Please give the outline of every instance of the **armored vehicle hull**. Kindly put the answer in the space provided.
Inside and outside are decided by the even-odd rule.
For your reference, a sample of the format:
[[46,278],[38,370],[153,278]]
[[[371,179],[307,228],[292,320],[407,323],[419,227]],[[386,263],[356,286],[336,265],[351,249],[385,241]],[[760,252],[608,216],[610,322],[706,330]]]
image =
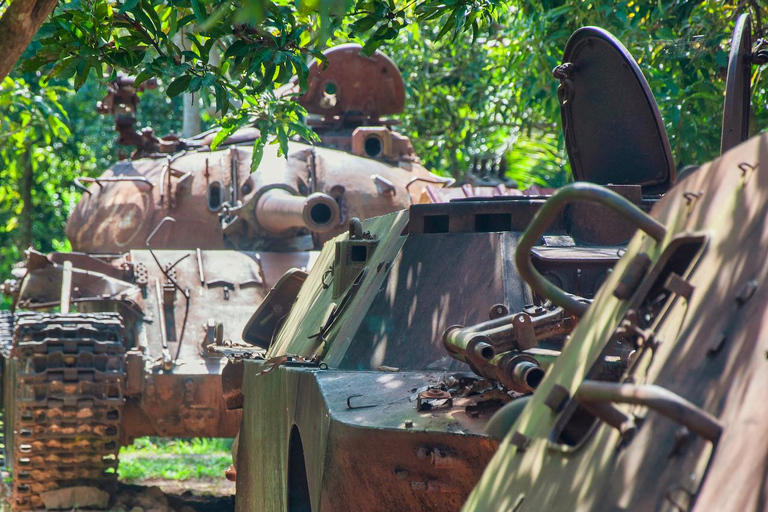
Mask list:
[[[410,210],[371,219],[325,246],[296,297],[286,297],[278,287],[272,290],[251,322],[268,332],[252,328],[250,334],[267,348],[264,360],[244,359],[242,387],[244,415],[237,458],[238,510],[336,510],[354,508],[369,510],[458,510],[498,443],[483,432],[491,413],[531,389],[524,377],[517,380],[520,392],[509,394],[496,385],[467,371],[470,367],[446,353],[442,335],[453,323],[478,324],[499,308],[528,312],[534,320],[549,309],[528,305],[537,301],[518,275],[512,260],[521,231],[544,202],[544,198],[522,198],[412,206]],[[578,210],[563,214],[544,238],[548,245],[539,247],[538,267],[577,294],[591,296],[619,255],[612,237],[626,228],[618,218],[612,227],[609,210],[592,212],[604,219],[605,232],[578,231]],[[516,361],[542,369],[560,350],[555,342],[546,349],[538,346],[521,352]],[[274,303],[294,305],[278,327],[263,321]],[[548,339],[570,330],[570,314],[549,323]],[[503,315],[497,322],[510,322]]]

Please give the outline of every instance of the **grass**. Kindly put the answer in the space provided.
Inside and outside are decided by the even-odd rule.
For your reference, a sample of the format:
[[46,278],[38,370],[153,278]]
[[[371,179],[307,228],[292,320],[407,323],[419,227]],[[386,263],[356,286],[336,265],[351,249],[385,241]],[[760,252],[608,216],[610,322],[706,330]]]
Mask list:
[[136,440],[131,446],[123,447],[120,452],[118,470],[121,480],[130,483],[136,481],[158,479],[183,481],[193,479],[206,480],[223,478],[224,472],[231,463],[231,439],[204,438],[174,439],[144,437]]

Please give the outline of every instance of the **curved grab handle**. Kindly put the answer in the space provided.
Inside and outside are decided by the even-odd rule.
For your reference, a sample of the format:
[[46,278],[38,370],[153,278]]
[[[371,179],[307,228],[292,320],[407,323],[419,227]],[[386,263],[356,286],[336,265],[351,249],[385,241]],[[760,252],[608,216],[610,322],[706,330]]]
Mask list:
[[576,399],[583,404],[617,403],[634,404],[644,406],[661,414],[686,427],[691,432],[714,443],[718,442],[723,430],[723,426],[717,418],[680,396],[662,387],[655,385],[640,385],[604,382],[584,379],[575,395]]
[[666,228],[624,197],[604,187],[588,183],[579,182],[567,185],[558,190],[540,209],[520,239],[515,256],[515,261],[520,275],[536,293],[548,299],[554,304],[562,307],[574,315],[583,316],[589,306],[579,301],[549,281],[534,268],[531,256],[531,249],[538,242],[561,208],[568,203],[582,201],[595,203],[608,207],[621,215],[658,242],[662,241],[666,234]]

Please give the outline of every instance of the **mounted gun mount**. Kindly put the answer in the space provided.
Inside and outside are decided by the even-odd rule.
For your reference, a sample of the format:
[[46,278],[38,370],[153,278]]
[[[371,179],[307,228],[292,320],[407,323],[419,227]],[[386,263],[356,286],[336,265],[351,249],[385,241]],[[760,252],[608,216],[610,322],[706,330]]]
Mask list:
[[136,130],[138,107],[140,102],[139,93],[157,88],[157,81],[153,78],[148,80],[137,86],[135,84],[135,77],[127,76],[118,72],[117,78],[107,85],[108,92],[106,97],[97,104],[97,110],[100,114],[113,116],[116,130],[119,134],[117,144],[125,146],[132,146],[136,147],[135,157],[161,153],[165,154],[178,152],[186,147],[184,143],[174,136],[158,138],[151,127],[145,127],[140,132]]
[[[549,223],[537,229],[535,234],[516,240],[510,258],[526,253],[532,256],[531,266],[518,264],[519,277],[527,278],[532,272],[546,277],[527,288],[530,299],[526,304],[505,302],[502,296],[490,311],[490,319],[478,324],[455,325],[444,331],[442,340],[449,355],[468,364],[476,374],[499,383],[507,391],[526,394],[534,391],[571,332],[636,227],[636,219],[623,217],[621,206],[631,205],[637,212],[648,211],[675,179],[675,171],[666,132],[654,98],[638,65],[620,42],[605,30],[595,27],[577,29],[564,48],[563,63],[552,72],[560,82],[558,90],[566,145],[577,186],[593,181],[607,185],[611,192],[609,199],[597,205],[579,202],[562,209],[549,208],[539,214]],[[556,285],[566,290],[559,302],[550,302],[543,292]],[[523,217],[522,210],[535,200],[522,196],[515,203],[516,216]],[[552,238],[550,230],[568,229],[568,236]],[[543,197],[536,201],[535,211],[542,207]]]
[[[119,162],[101,176],[76,180],[84,193],[67,223],[67,235],[75,252],[44,254],[29,250],[25,265],[13,270],[18,280],[5,283],[4,291],[13,297],[15,315],[3,314],[0,324],[5,419],[9,462],[13,470],[13,509],[22,510],[41,508],[47,491],[83,482],[100,486],[115,479],[118,449],[138,436],[234,437],[240,425],[240,411],[228,409],[221,391],[225,358],[212,348],[238,350],[247,319],[285,272],[310,269],[323,242],[345,230],[352,217],[367,218],[407,208],[420,197],[425,184],[447,183],[422,167],[410,149],[363,156],[293,141],[286,159],[269,145],[256,172],[251,173],[252,143],[258,133],[249,128],[233,134],[221,150],[210,151],[211,132],[185,141],[158,140],[148,131],[134,132],[137,89],[130,78],[119,77],[101,108],[114,114],[123,142],[137,145],[136,158]],[[333,140],[348,139],[347,149],[354,146],[355,134],[370,129],[384,138],[382,127],[364,125],[377,119],[375,108],[357,125],[344,124]],[[345,68],[349,73],[372,58],[350,55],[348,46]],[[340,101],[346,98],[344,75],[338,78]],[[401,89],[397,68],[387,68]],[[330,69],[340,63],[332,57]]]

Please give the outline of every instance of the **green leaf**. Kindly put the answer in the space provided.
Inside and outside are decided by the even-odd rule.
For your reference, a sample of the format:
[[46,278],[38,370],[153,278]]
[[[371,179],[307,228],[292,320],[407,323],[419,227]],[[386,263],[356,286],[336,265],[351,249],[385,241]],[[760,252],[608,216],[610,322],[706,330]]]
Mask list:
[[372,28],[376,24],[378,20],[375,16],[367,16],[358,20],[350,25],[350,32],[354,34],[358,34],[366,32]]
[[448,20],[442,28],[436,37],[436,40],[440,40],[449,32],[455,28],[456,22],[456,18],[452,17],[448,19]]
[[120,14],[133,10],[138,4],[139,0],[125,0],[122,5],[118,12]]
[[195,17],[198,23],[201,24],[205,23],[207,16],[203,13],[205,12],[199,1],[200,0],[190,0],[191,6]]
[[372,37],[366,42],[360,52],[364,55],[372,55],[381,45],[384,42],[383,39],[375,39]]
[[263,152],[266,141],[266,136],[263,131],[259,138],[254,141],[252,161],[251,162],[251,173],[257,172],[259,166],[262,160],[263,156]]
[[169,97],[173,97],[177,96],[183,92],[187,90],[190,85],[192,78],[190,75],[183,75],[170,83],[166,91],[166,93]]
[[241,40],[237,40],[231,44],[227,49],[224,55],[224,59],[227,59],[233,57],[238,54],[238,52],[246,46],[245,42]]
[[134,87],[138,87],[146,81],[153,77],[153,74],[146,70],[144,70],[137,74],[134,83]]
[[226,114],[225,109],[225,105],[228,103],[227,98],[227,94],[226,90],[222,86],[217,83],[214,84],[216,106],[216,110],[222,113],[222,115]]
[[281,156],[287,157],[288,153],[288,136],[284,126],[280,125],[276,129],[277,138],[279,142],[280,151],[279,152]]
[[198,76],[194,76],[189,82],[188,89],[189,92],[196,92],[200,89],[202,84],[203,78]]
[[74,84],[75,90],[79,90],[85,82],[92,67],[87,63],[83,62],[83,66],[79,66],[76,74]]
[[319,142],[319,137],[316,132],[304,124],[291,122],[289,126],[292,130],[306,141],[310,143]]
[[210,145],[212,151],[214,150],[233,133],[237,130],[239,124],[231,124],[233,125],[222,128],[216,135]]

